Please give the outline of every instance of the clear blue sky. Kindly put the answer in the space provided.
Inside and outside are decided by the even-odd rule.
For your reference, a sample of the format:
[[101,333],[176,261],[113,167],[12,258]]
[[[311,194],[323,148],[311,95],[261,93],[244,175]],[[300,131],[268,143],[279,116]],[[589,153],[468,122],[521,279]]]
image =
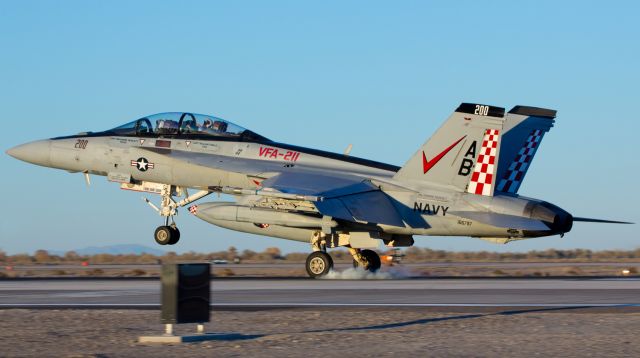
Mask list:
[[[557,125],[547,136],[520,191],[523,195],[546,199],[579,216],[640,221],[639,167],[640,31],[638,2],[395,1],[289,1],[164,2],[156,1],[7,1],[0,3],[0,104],[3,128],[0,134],[2,151],[23,142],[84,131],[107,129],[147,114],[168,111],[188,111],[218,115],[275,140],[340,152],[353,142],[353,155],[401,165],[461,102],[481,102],[509,108],[517,103],[558,109]],[[88,190],[81,175],[29,165],[1,153],[3,204],[0,210],[0,249],[11,253],[30,252],[40,248],[62,250],[98,245],[133,243],[155,246],[151,233],[162,220],[141,201],[139,194],[121,191],[103,178],[93,178],[94,185]],[[630,249],[640,247],[639,226],[576,224],[574,230],[563,238],[555,237],[522,241],[501,246],[467,238],[418,237],[418,245],[440,249],[518,251],[553,248]],[[177,220],[184,235],[176,250],[214,251],[232,246],[257,250],[276,245],[284,251],[307,251],[309,245],[233,232],[208,225],[183,211]]]

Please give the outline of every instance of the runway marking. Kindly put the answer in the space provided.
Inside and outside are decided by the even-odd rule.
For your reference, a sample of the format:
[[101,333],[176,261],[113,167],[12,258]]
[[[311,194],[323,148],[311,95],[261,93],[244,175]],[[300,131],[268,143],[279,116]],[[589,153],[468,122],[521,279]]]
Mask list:
[[[477,303],[400,303],[396,304],[392,303],[211,303],[210,307],[640,307],[640,303],[571,303],[567,304],[559,303],[517,303],[507,304]],[[159,304],[146,303],[124,304],[114,304],[84,303],[74,304],[70,303],[54,304],[48,304],[44,303],[38,304],[6,304],[0,304],[0,309],[13,308],[90,308],[94,307],[127,308],[157,308],[162,306]]]
[[602,304],[578,303],[573,304],[525,303],[504,304],[478,303],[397,303],[333,303],[246,303],[217,303],[210,306],[219,306],[223,307],[228,306],[282,306],[289,307],[293,306],[308,307],[580,307],[584,306],[595,307],[616,307],[621,306],[640,307],[640,303],[634,303],[630,304],[626,303]]

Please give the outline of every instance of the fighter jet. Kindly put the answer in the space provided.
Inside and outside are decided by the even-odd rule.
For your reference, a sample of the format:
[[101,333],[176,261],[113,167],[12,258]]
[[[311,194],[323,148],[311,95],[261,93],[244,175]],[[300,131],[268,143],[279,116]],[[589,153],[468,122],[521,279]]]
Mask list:
[[[391,248],[413,246],[414,235],[467,236],[499,243],[551,235],[564,235],[570,231],[574,222],[624,223],[614,221],[574,217],[568,212],[548,202],[519,195],[518,191],[544,136],[554,126],[555,110],[517,105],[506,114],[504,108],[481,104],[463,103],[402,167],[350,156],[349,151],[339,154],[277,142],[218,117],[185,112],[161,113],[144,117],[104,132],[87,132],[23,144],[8,150],[8,154],[25,162],[84,174],[88,184],[90,175],[104,176],[122,189],[160,195],[159,205],[144,199],[165,221],[154,232],[155,241],[161,245],[175,245],[181,235],[174,220],[179,208],[188,206],[188,211],[198,218],[221,227],[242,232],[311,243],[311,252],[306,261],[306,271],[313,278],[325,275],[334,267],[328,248],[346,247],[354,258],[354,265],[376,272],[381,266],[380,257],[373,249],[383,244]],[[232,194],[236,201],[215,201],[190,205],[212,193]]]

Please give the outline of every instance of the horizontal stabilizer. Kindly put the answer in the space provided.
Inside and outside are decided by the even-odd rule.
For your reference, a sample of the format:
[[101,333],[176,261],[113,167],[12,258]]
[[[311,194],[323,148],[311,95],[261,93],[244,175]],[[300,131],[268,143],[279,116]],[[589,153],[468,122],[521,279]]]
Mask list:
[[384,193],[380,191],[372,191],[328,199],[314,203],[316,207],[321,214],[335,218],[351,221],[358,221],[370,223],[383,224],[403,227],[404,225],[402,218],[388,196]]
[[574,217],[573,220],[575,222],[583,222],[602,223],[622,224],[635,224],[631,222],[616,221],[610,220],[596,219],[590,218]]
[[504,237],[479,237],[479,239],[496,244],[503,244],[503,245],[513,241],[522,240],[526,239],[528,238],[524,238]]
[[542,230],[549,230],[549,227],[543,221],[511,215],[492,213],[486,213],[467,211],[461,211],[459,212],[450,212],[450,214],[475,221],[485,224],[503,228],[535,231]]

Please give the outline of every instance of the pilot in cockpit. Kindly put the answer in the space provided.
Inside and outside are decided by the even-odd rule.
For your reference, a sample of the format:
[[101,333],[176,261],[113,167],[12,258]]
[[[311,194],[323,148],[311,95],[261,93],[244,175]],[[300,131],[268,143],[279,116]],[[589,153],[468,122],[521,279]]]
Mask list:
[[195,119],[188,119],[190,120],[186,120],[183,125],[183,132],[188,133],[193,133],[198,132],[198,127],[197,123]]
[[212,129],[219,132],[225,133],[227,129],[227,123],[222,121],[215,121],[213,124]]
[[208,119],[205,119],[203,123],[202,130],[206,132],[212,128],[213,124],[212,120],[207,118]]
[[174,133],[178,131],[178,122],[168,119],[161,119],[156,121],[157,131],[161,134]]

